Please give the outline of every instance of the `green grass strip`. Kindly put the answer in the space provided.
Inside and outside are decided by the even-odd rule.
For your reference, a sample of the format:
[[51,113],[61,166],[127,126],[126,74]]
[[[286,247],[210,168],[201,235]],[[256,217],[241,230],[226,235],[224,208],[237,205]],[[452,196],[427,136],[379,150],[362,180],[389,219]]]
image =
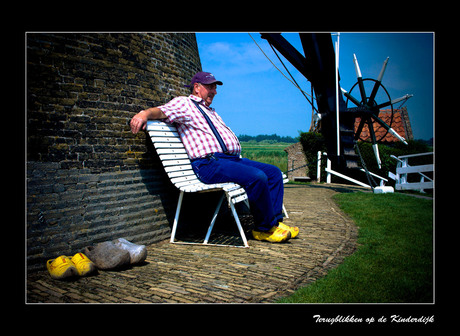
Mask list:
[[297,291],[290,296],[280,300],[280,303],[425,303],[433,302],[433,201],[400,194],[345,193],[335,195],[334,200],[339,204],[340,208],[354,220],[359,229],[357,250],[335,269],[329,271],[326,276]]

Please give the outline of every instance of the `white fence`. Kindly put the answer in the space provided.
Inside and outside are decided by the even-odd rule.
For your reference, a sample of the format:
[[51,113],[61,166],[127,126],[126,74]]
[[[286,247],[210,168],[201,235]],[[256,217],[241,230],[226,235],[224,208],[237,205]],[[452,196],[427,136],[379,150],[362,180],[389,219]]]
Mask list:
[[[422,193],[424,189],[431,189],[434,187],[434,183],[433,179],[422,173],[430,172],[434,172],[434,164],[429,164],[414,166],[410,166],[408,163],[409,158],[424,156],[429,155],[433,155],[433,152],[428,152],[426,153],[414,154],[401,156],[397,157],[392,155],[390,156],[398,161],[396,170],[396,174],[389,172],[388,174],[391,179],[395,180],[396,184],[395,185],[395,190],[420,190]],[[418,173],[421,177],[419,182],[408,183],[407,175],[413,173]]]
[[[347,176],[331,169],[331,162],[328,157],[325,170],[327,174],[326,179],[326,183],[331,183],[331,175],[335,175],[339,177],[359,185],[368,188],[372,187],[369,185]],[[317,180],[319,183],[321,176],[321,156],[324,155],[328,156],[326,152],[317,151]],[[388,180],[376,174],[369,172],[369,174],[379,179],[380,179],[380,186],[383,187]],[[360,171],[365,172],[365,170],[361,168]]]

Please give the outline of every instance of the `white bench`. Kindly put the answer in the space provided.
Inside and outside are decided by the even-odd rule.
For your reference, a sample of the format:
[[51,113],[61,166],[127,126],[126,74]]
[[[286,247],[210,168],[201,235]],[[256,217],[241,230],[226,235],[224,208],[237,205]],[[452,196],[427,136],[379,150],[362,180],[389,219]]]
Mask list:
[[[175,237],[177,229],[184,193],[221,191],[225,191],[218,203],[205,237],[204,242],[199,244],[209,245],[222,245],[208,243],[215,222],[224,198],[226,197],[245,247],[249,247],[248,243],[235,208],[235,204],[244,201],[248,198],[246,192],[240,185],[233,183],[206,184],[200,181],[193,170],[185,148],[174,125],[171,125],[158,120],[152,120],[147,122],[147,131],[154,146],[171,181],[180,191],[177,207],[170,240],[171,243],[194,244],[199,243],[194,243],[175,241]],[[288,180],[283,173],[283,181],[285,184]],[[287,213],[283,205],[284,212],[287,218]],[[226,246],[235,246],[233,245],[223,245]]]

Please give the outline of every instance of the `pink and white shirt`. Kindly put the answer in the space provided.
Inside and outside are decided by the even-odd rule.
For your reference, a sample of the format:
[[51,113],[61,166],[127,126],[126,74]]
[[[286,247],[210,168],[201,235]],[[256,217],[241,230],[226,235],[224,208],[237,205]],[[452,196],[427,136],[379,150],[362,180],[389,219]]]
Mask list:
[[210,154],[217,153],[224,153],[219,143],[206,120],[191,99],[199,103],[202,109],[208,116],[221,136],[228,150],[228,153],[234,155],[240,155],[241,151],[241,147],[238,139],[231,129],[227,126],[213,108],[208,107],[204,104],[204,100],[191,94],[189,97],[182,96],[174,98],[170,102],[158,107],[167,117],[164,121],[168,123],[174,123],[177,129],[181,139],[186,149],[190,159],[202,158]]

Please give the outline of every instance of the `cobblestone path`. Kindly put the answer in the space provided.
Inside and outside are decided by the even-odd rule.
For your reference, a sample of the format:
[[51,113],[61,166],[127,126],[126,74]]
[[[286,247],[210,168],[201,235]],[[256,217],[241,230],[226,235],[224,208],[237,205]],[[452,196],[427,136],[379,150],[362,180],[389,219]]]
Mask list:
[[332,200],[331,196],[338,192],[363,190],[357,187],[338,185],[285,185],[285,204],[290,218],[286,220],[286,224],[300,227],[299,237],[284,244],[274,244],[256,241],[249,237],[250,249],[224,247],[170,244],[164,241],[148,246],[148,255],[145,264],[120,271],[101,271],[96,275],[71,281],[60,281],[51,279],[46,271],[31,273],[27,279],[27,302],[78,303],[246,303],[275,302],[278,298],[288,295],[298,288],[312,282],[326,274],[328,270],[338,265],[355,250],[357,229],[353,222],[344,214]]

